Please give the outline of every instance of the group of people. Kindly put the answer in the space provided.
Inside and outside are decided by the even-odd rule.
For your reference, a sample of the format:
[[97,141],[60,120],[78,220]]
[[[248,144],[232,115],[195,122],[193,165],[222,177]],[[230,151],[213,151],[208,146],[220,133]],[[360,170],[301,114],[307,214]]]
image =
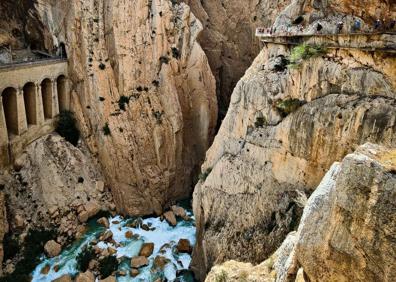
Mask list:
[[[374,32],[385,32],[396,31],[396,20],[388,20],[382,19],[384,20],[377,19],[373,24],[372,28]],[[350,27],[350,32],[355,33],[360,32],[362,28],[362,24],[360,19],[356,19]],[[260,34],[265,34],[272,35],[276,33],[276,29],[272,28],[258,28],[257,31]],[[336,25],[336,33],[342,33],[345,27],[344,21],[339,21]],[[316,23],[316,32],[319,33],[323,30],[323,25],[320,23]],[[305,28],[301,25],[297,25],[297,29],[299,32],[303,32]],[[287,31],[285,35],[291,35],[291,33]],[[286,29],[289,30],[290,26]]]

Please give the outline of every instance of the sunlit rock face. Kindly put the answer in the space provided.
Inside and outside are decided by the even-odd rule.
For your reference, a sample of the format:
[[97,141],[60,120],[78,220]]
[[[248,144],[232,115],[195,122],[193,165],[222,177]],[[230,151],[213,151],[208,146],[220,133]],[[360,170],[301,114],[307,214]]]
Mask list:
[[158,213],[176,199],[188,197],[191,193],[193,180],[197,177],[205,152],[212,140],[217,117],[217,106],[215,90],[215,82],[205,55],[196,39],[203,27],[185,4],[173,4],[169,1],[91,1],[58,1],[52,5],[42,2],[36,5],[44,24],[49,27],[56,44],[65,43],[69,61],[69,71],[73,86],[72,107],[78,118],[90,151],[98,158],[108,183],[111,188],[118,211],[123,214],[138,215]]
[[214,281],[222,276],[227,277],[227,281],[279,281],[283,282],[324,281],[395,281],[395,244],[394,237],[396,226],[394,213],[389,212],[395,209],[394,199],[396,191],[396,150],[368,143],[359,147],[355,152],[346,156],[341,163],[336,162],[331,167],[306,203],[298,230],[289,234],[278,250],[265,261],[256,266],[246,263],[232,261],[213,267],[205,281]]
[[[396,87],[395,58],[391,54],[379,52],[372,53],[357,49],[330,49],[321,55],[303,60],[297,68],[289,68],[282,64],[282,58],[289,58],[292,47],[268,44],[256,59],[234,90],[227,115],[207,155],[202,170],[208,176],[197,184],[194,194],[194,212],[197,218],[197,244],[193,264],[199,276],[204,277],[206,272],[215,264],[231,259],[255,263],[262,262],[278,248],[288,233],[296,228],[301,214],[301,209],[298,205],[299,190],[309,194],[315,189],[326,172],[334,161],[339,161],[359,145],[368,141],[392,147],[396,147],[396,126],[394,114],[396,110]],[[288,13],[304,1],[294,1],[283,13]],[[281,27],[287,18],[282,14],[274,26]]]

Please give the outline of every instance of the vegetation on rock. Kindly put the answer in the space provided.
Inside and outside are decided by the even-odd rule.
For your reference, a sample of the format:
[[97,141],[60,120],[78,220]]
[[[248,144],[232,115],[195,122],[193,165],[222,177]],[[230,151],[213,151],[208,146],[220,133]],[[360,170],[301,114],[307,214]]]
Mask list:
[[77,127],[77,123],[75,118],[73,112],[69,111],[61,111],[57,118],[56,123],[56,132],[63,137],[69,142],[75,146],[78,144],[78,141],[80,137],[80,132],[78,128]]
[[290,98],[291,99],[282,100],[277,102],[275,106],[276,108],[283,117],[285,117],[291,113],[295,111],[305,103],[305,102],[298,99]]
[[323,47],[318,45],[314,45],[302,44],[293,48],[291,52],[290,59],[289,67],[294,68],[298,68],[299,66],[303,61],[308,59],[314,57],[322,55],[326,53],[326,49]]

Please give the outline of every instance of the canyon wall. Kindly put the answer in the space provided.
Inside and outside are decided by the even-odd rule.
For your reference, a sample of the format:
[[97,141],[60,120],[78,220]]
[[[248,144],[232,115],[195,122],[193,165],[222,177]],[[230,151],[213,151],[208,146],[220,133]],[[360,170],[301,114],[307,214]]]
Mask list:
[[196,40],[203,26],[186,5],[163,0],[115,1],[90,0],[86,1],[58,1],[52,6],[42,1],[36,5],[41,18],[54,37],[55,44],[65,43],[68,56],[70,77],[73,86],[72,107],[76,114],[85,139],[91,152],[98,158],[108,183],[112,190],[119,213],[134,215],[159,214],[174,201],[188,197],[191,193],[193,180],[197,177],[205,152],[212,140],[217,117],[217,106],[214,80],[204,52]]
[[270,258],[256,266],[250,264],[230,261],[213,268],[207,278],[208,282],[224,277],[229,281],[278,281],[283,282],[302,281],[395,281],[396,252],[395,241],[396,224],[394,211],[396,206],[394,201],[396,190],[396,150],[372,144],[366,144],[358,148],[353,154],[347,155],[342,162],[333,164],[307,202],[304,211],[298,231],[290,233],[280,247]]
[[256,28],[262,26],[266,27],[271,25],[271,24],[278,14],[286,5],[290,3],[290,0],[268,0],[264,1],[252,0],[243,1],[233,0],[224,1],[210,0],[204,1],[188,0],[184,0],[191,8],[194,14],[203,24],[203,30],[198,38],[199,43],[201,44],[208,58],[212,71],[216,78],[217,86],[217,93],[220,113],[218,118],[223,119],[227,111],[233,89],[246,70],[260,51],[260,45],[255,35]]
[[[334,161],[339,161],[359,145],[368,142],[382,144],[391,148],[396,147],[396,75],[395,70],[396,58],[393,54],[385,52],[367,52],[358,48],[330,48],[311,58],[307,58],[293,68],[287,66],[292,47],[268,43],[238,84],[233,93],[229,110],[202,167],[203,176],[195,188],[193,206],[197,221],[197,246],[194,252],[193,267],[198,277],[202,280],[213,265],[232,259],[255,263],[261,262],[270,256],[280,245],[288,233],[297,227],[302,211],[301,199],[315,189]],[[326,1],[327,5],[311,5],[311,1],[294,1],[279,15],[273,28],[281,30],[290,26],[290,21],[303,13],[304,17],[304,31],[314,30],[319,22],[324,23],[324,30],[334,31],[338,19],[346,18],[346,23],[353,22],[353,18],[337,13],[335,1]],[[395,36],[388,36],[376,42],[378,49],[386,42],[395,43]],[[394,16],[393,6],[379,7],[376,0],[366,4],[383,9]],[[371,22],[364,23],[364,18],[360,18],[363,28],[371,28]]]

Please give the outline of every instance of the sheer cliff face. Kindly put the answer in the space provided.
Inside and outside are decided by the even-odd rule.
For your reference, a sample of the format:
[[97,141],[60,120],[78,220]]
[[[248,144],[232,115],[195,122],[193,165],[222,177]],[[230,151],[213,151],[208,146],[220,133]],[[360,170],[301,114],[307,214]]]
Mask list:
[[191,8],[195,16],[199,18],[203,24],[204,28],[198,39],[208,57],[211,68],[216,78],[217,84],[217,92],[220,112],[220,117],[224,117],[227,110],[232,92],[236,84],[253,61],[259,52],[260,48],[259,43],[255,37],[255,29],[260,26],[269,26],[273,21],[277,15],[286,5],[290,3],[290,0],[265,1],[253,0],[242,1],[234,0],[223,1],[213,0],[202,1],[192,0],[184,0]]
[[396,279],[395,273],[396,263],[394,235],[396,231],[395,213],[389,212],[396,208],[394,200],[396,191],[396,150],[372,144],[366,144],[361,146],[352,154],[347,155],[341,163],[334,163],[306,203],[299,227],[297,232],[290,233],[277,251],[266,261],[256,266],[250,264],[231,261],[212,268],[206,280],[208,282],[215,281],[219,275],[227,276],[227,281],[277,281],[281,282],[328,281],[392,281]]
[[[297,226],[301,214],[299,190],[311,194],[334,161],[340,160],[359,145],[368,141],[392,147],[396,147],[396,75],[395,70],[396,60],[393,55],[378,52],[372,53],[354,49],[329,49],[325,55],[305,60],[297,69],[284,68],[283,58],[289,58],[290,50],[287,46],[269,44],[263,50],[234,90],[227,115],[208,153],[202,169],[207,176],[205,180],[198,183],[195,189],[193,206],[197,221],[198,235],[193,262],[196,272],[201,279],[214,264],[230,259],[259,263],[276,250],[287,234]],[[277,23],[285,22],[278,19]]]
[[90,149],[98,158],[111,188],[119,212],[134,215],[161,213],[162,209],[171,202],[190,195],[192,181],[199,171],[199,166],[212,139],[217,116],[217,106],[215,90],[215,81],[204,53],[195,39],[203,27],[185,4],[173,4],[169,1],[105,1],[91,0],[87,1],[59,1],[52,7],[38,5],[37,10],[42,12],[41,17],[59,42],[65,42],[69,60],[70,75],[73,85],[73,107],[82,125],[82,129]]

